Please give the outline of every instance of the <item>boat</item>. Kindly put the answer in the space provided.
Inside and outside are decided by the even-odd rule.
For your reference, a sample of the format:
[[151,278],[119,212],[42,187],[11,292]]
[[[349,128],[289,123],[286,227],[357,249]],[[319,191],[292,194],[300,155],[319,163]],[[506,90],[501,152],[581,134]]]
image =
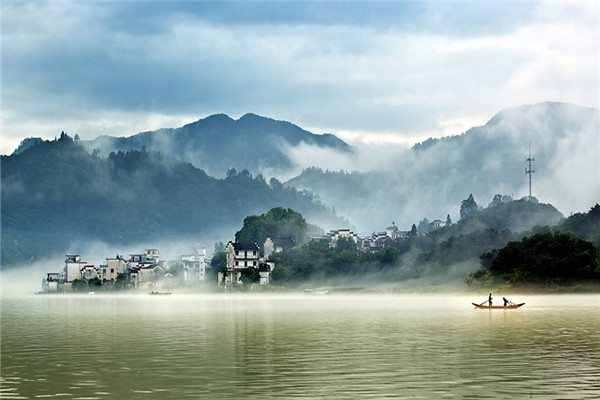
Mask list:
[[514,304],[510,304],[506,306],[490,306],[481,304],[471,303],[478,309],[515,309],[519,308],[525,304],[526,303]]
[[151,295],[170,295],[173,293],[169,292],[162,292],[156,291],[152,291],[148,293]]

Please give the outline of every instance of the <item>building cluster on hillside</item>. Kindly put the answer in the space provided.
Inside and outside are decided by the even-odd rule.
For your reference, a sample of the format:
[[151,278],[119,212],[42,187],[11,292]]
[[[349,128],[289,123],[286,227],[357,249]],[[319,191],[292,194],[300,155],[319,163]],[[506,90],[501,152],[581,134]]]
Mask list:
[[[192,254],[179,256],[171,261],[161,261],[158,249],[146,249],[142,254],[130,254],[127,259],[121,255],[111,258],[106,258],[106,263],[99,266],[91,265],[81,260],[79,255],[67,254],[63,271],[48,273],[43,283],[43,291],[48,292],[70,291],[75,280],[91,281],[96,279],[103,285],[113,285],[120,279],[126,282],[126,288],[152,288],[160,279],[173,277],[173,273],[180,273],[179,278],[186,282],[205,281],[207,264],[205,249],[198,249]],[[297,243],[293,237],[277,238],[268,237],[262,245],[255,243],[237,243],[229,241],[225,248],[226,258],[226,267],[218,273],[218,286],[225,287],[243,283],[244,272],[254,268],[258,273],[258,285],[266,285],[270,283],[275,264],[271,259],[271,254],[296,247]],[[376,251],[381,250],[393,244],[395,240],[411,235],[408,231],[401,231],[394,225],[385,230],[365,237],[360,237],[348,229],[332,230],[322,236],[310,239],[326,241],[330,247],[335,247],[341,238],[354,240],[359,251]],[[431,230],[446,224],[437,219],[428,225]]]
[[290,237],[282,238],[275,238],[267,237],[261,248],[257,243],[236,243],[229,241],[226,247],[226,266],[225,270],[218,273],[218,282],[219,286],[227,286],[242,283],[242,279],[243,271],[252,268],[257,269],[259,276],[259,285],[266,285],[270,283],[271,273],[275,267],[275,263],[269,259],[273,253],[283,251],[283,249],[292,248],[296,246],[296,242],[294,238]]
[[48,292],[59,292],[71,290],[73,282],[80,280],[90,281],[97,279],[104,285],[112,285],[119,279],[123,279],[126,283],[126,288],[153,287],[157,281],[163,278],[172,276],[171,270],[183,270],[182,279],[186,281],[204,281],[206,277],[206,251],[198,248],[192,255],[182,255],[171,261],[160,261],[160,254],[158,249],[146,249],[143,254],[130,254],[127,259],[121,255],[117,255],[113,258],[106,258],[106,263],[98,267],[81,260],[80,256],[75,254],[66,254],[64,270],[57,272],[48,273],[43,283],[43,291]]

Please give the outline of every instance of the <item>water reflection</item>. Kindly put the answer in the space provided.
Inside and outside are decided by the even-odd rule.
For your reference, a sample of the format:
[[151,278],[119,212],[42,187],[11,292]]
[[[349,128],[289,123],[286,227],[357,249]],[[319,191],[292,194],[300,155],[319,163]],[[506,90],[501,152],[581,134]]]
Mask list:
[[600,296],[527,296],[525,308],[517,310],[474,310],[468,297],[389,296],[385,297],[289,296],[174,296],[167,297],[146,296],[33,296],[26,298],[5,298],[2,302],[2,375],[1,398],[157,399],[206,398],[216,399],[317,398],[351,399],[360,398],[553,398],[590,399],[600,397]]

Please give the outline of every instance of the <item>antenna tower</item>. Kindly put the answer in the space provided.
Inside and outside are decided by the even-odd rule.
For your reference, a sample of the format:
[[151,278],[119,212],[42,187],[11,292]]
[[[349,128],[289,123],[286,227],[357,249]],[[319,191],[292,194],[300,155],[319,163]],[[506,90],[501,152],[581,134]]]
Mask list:
[[529,148],[529,155],[526,161],[528,165],[528,167],[526,167],[525,172],[529,177],[529,199],[531,199],[532,195],[532,174],[535,173],[535,169],[532,166],[532,162],[534,162],[536,158],[531,157],[531,152]]

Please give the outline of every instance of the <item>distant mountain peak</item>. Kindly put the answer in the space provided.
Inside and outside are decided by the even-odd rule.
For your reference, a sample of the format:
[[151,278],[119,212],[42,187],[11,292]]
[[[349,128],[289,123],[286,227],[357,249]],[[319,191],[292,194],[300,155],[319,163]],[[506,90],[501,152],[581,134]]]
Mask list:
[[344,152],[351,151],[351,147],[342,140],[331,134],[315,134],[289,122],[277,120],[248,112],[236,120],[223,113],[212,115],[181,127],[140,133],[126,138],[116,138],[104,137],[85,144],[89,151],[99,147],[105,156],[113,151],[139,149],[145,147],[149,150],[159,151],[190,163],[216,176],[221,175],[231,168],[242,170],[246,169],[253,173],[261,173],[265,170],[271,173],[278,170],[284,172],[295,166],[289,156],[289,149],[304,144]]

